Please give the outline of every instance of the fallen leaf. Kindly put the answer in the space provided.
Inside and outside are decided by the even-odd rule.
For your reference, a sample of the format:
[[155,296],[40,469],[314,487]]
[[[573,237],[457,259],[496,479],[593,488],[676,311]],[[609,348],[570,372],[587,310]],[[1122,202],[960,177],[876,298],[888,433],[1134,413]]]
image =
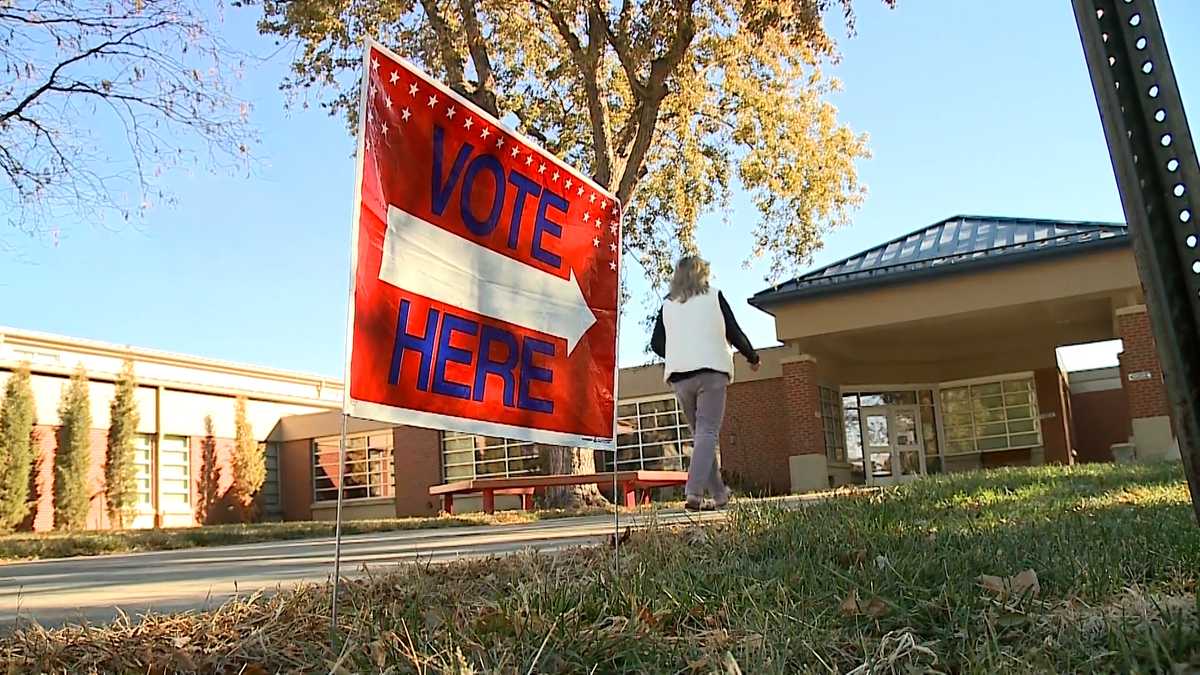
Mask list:
[[371,643],[371,655],[372,661],[377,668],[382,668],[387,663],[388,659],[389,651],[386,644],[381,640],[377,640]]
[[1036,572],[1030,568],[1010,577],[1001,577],[990,575],[981,575],[978,579],[979,585],[985,589],[996,594],[1002,598],[1010,596],[1025,597],[1032,597],[1040,594],[1040,584]]
[[840,610],[843,615],[850,616],[857,616],[861,611],[859,599],[859,595],[857,589],[853,589],[840,606]]
[[868,553],[866,549],[857,549],[852,551],[846,552],[839,555],[839,559],[843,566],[848,567],[861,566],[866,560]]
[[658,624],[658,618],[648,608],[644,607],[639,609],[638,616],[640,621],[648,626],[653,627]]
[[428,609],[423,612],[423,617],[426,629],[429,631],[435,631],[444,625],[445,621],[441,613],[433,609]]
[[868,602],[863,611],[866,615],[876,619],[882,618],[890,613],[891,609],[887,602],[878,597],[874,597]]

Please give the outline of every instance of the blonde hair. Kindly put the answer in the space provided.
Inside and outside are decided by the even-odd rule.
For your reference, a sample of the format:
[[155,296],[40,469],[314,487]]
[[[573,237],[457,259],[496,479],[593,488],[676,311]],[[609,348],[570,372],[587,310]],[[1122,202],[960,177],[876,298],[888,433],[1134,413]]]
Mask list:
[[684,303],[692,297],[709,292],[709,281],[710,267],[708,263],[697,255],[684,255],[677,263],[670,285],[668,299],[678,302]]

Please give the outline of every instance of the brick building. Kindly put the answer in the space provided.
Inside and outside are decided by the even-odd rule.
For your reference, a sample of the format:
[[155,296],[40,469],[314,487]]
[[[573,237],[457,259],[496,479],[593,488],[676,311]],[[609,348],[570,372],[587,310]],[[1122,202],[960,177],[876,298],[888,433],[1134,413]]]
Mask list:
[[[881,484],[917,479],[923,475],[1004,465],[1111,461],[1113,444],[1131,442],[1138,459],[1164,458],[1178,452],[1167,410],[1165,391],[1127,233],[1121,225],[998,218],[954,217],[763,291],[749,301],[775,317],[778,346],[762,350],[763,366],[753,373],[738,356],[720,443],[723,469],[734,486],[758,493],[801,492],[849,483]],[[291,520],[332,519],[336,500],[341,384],[320,377],[0,328],[0,384],[20,361],[33,366],[41,453],[36,478],[36,509],[27,527],[50,528],[52,462],[59,390],[77,363],[83,363],[92,379],[93,527],[105,528],[101,469],[111,385],[124,360],[133,359],[139,383],[142,504],[135,527],[190,525],[228,517],[220,502],[228,488],[234,399],[247,397],[255,435],[265,445],[270,471],[261,499],[266,516]],[[431,515],[439,510],[427,487],[449,480],[541,472],[535,446],[517,441],[349,420],[344,517],[355,518]],[[661,365],[621,370],[617,462],[619,468],[684,469],[690,453],[690,434],[662,377]],[[1058,347],[1113,339],[1123,340],[1120,367],[1066,375],[1057,360]],[[597,452],[597,466],[612,467],[612,453]],[[456,509],[471,509],[473,500],[456,498]],[[209,492],[218,498],[215,508],[203,508]],[[210,438],[203,423],[209,415],[215,424]]]

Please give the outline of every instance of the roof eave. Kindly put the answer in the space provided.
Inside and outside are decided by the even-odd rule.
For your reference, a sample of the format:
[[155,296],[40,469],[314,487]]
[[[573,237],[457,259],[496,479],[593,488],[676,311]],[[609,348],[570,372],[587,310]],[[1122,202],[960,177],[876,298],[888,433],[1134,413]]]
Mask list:
[[914,269],[887,273],[873,276],[869,275],[830,284],[817,284],[809,283],[789,290],[770,290],[761,292],[748,299],[748,303],[756,308],[769,313],[771,308],[792,300],[809,298],[822,295],[832,295],[868,287],[878,287],[915,281],[930,277],[978,271],[990,268],[1076,255],[1111,248],[1127,247],[1131,242],[1126,234],[1071,245],[986,257],[938,266],[926,266]]

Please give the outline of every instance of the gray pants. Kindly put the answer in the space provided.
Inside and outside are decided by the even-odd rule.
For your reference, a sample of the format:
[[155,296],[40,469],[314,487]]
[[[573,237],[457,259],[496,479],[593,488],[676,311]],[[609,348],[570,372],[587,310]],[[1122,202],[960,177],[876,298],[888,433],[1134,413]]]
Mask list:
[[716,449],[723,420],[727,386],[730,378],[724,373],[701,373],[671,384],[693,435],[694,445],[685,492],[688,497],[702,498],[706,492],[715,499],[725,497],[727,489],[722,481],[716,455]]

